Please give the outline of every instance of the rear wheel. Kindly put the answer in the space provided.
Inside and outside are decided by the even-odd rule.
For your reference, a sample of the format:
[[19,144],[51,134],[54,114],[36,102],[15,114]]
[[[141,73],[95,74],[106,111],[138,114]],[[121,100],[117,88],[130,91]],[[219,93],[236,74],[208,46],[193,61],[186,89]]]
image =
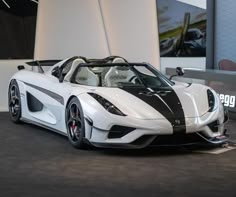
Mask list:
[[10,116],[13,122],[18,123],[20,122],[21,114],[21,104],[20,93],[18,85],[15,79],[13,79],[10,83],[8,94],[8,104]]
[[76,148],[85,148],[84,137],[85,139],[85,131],[84,118],[82,108],[79,101],[75,96],[74,98],[72,98],[68,105],[66,109],[66,122],[68,138],[71,144]]

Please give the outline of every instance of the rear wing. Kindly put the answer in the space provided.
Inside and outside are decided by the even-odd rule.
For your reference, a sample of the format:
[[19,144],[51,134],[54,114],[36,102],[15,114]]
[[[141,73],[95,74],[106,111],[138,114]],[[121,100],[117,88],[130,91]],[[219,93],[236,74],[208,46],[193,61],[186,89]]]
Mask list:
[[[36,60],[34,61],[26,62],[27,65],[34,67],[38,67],[40,73],[44,73],[44,71],[42,67],[47,66],[52,66],[61,61],[63,60]],[[18,66],[18,70],[21,70],[25,68],[22,66]]]
[[[27,65],[34,67],[38,67],[40,73],[44,73],[44,71],[42,67],[47,66],[52,66],[61,61],[62,60],[39,60],[41,61],[36,60],[34,61],[26,62]],[[22,65],[19,65],[17,66],[18,70],[22,70],[26,68]]]
[[61,61],[63,60],[38,60],[40,61],[36,60],[34,61],[26,62],[27,65],[32,66],[52,66]]

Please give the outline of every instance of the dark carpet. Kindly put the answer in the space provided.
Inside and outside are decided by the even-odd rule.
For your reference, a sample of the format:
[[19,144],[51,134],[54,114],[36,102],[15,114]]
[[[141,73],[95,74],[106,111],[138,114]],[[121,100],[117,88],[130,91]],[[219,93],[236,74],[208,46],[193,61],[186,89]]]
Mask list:
[[[21,196],[27,197],[62,196],[100,196],[104,197],[119,196],[133,196],[137,197],[144,196],[154,197],[163,196],[209,196],[220,197],[224,196],[231,197],[236,197],[236,149],[219,155],[192,153],[184,148],[150,148],[142,150],[111,150],[94,148],[89,150],[77,150],[72,147],[67,140],[67,138],[41,128],[25,124],[16,125],[11,122],[7,113],[0,113],[0,197]],[[227,124],[231,131],[231,135],[236,138],[235,130],[236,122],[231,121]]]

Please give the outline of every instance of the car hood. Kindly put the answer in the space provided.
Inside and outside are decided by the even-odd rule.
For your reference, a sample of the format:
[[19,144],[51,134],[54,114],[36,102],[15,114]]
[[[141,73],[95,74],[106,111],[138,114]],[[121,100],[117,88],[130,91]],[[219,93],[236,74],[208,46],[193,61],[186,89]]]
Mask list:
[[208,104],[207,95],[207,91],[208,87],[203,85],[195,84],[183,84],[179,84],[166,88],[138,88],[134,87],[120,88],[102,88],[102,87],[94,89],[93,92],[101,96],[109,101],[113,104],[125,114],[140,119],[173,119],[180,119],[193,117],[197,117],[201,116],[207,112],[209,108]]

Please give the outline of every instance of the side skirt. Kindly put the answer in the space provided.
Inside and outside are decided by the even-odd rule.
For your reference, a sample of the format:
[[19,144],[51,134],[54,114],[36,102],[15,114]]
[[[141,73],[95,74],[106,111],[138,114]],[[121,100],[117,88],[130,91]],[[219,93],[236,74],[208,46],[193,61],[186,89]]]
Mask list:
[[44,125],[35,121],[30,120],[25,118],[21,118],[21,121],[27,123],[38,126],[44,128],[48,130],[50,130],[59,134],[63,135],[67,137],[67,134],[58,130]]

